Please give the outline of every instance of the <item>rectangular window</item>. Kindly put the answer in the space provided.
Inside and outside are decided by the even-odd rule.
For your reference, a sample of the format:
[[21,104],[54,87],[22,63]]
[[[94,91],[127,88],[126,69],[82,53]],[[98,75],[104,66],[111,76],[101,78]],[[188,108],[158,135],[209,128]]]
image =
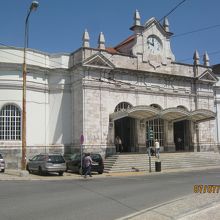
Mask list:
[[2,110],[0,112],[0,140],[19,140],[21,139],[20,135],[21,129],[21,113],[19,109],[16,106],[12,105],[6,105],[8,106],[4,106]]
[[[159,142],[162,147],[164,146],[164,120],[162,119],[155,119],[153,120],[147,121],[146,124],[146,136],[147,146],[153,147],[154,145],[155,138],[156,140],[157,138]],[[149,140],[149,131],[152,130],[153,132],[153,138],[150,138]]]

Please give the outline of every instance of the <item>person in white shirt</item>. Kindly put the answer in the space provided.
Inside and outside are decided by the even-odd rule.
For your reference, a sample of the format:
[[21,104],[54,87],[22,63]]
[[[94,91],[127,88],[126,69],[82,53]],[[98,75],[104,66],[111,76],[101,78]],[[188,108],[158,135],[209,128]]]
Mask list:
[[122,142],[121,138],[118,136],[116,136],[115,141],[116,148],[116,152],[122,152],[123,149]]
[[159,160],[160,150],[160,144],[158,140],[156,138],[155,143],[156,156]]
[[85,171],[84,178],[86,178],[88,174],[90,177],[92,177],[91,172],[91,167],[93,162],[91,157],[90,154],[91,153],[86,153],[84,159],[83,160]]

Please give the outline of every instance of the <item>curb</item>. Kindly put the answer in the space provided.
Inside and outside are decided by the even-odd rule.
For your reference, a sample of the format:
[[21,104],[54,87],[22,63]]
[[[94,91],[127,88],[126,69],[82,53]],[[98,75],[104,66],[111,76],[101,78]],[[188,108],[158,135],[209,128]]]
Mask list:
[[[194,219],[198,220],[203,219],[210,219],[215,220],[219,219],[220,215],[219,209],[220,205],[220,197],[218,193],[214,194],[192,194],[173,200],[148,208],[115,220],[141,220],[145,219],[158,220],[162,220],[164,219],[169,220],[173,219],[184,220]],[[210,212],[215,213],[215,217],[209,218],[204,218],[204,216],[207,216]]]
[[[65,180],[82,179],[82,178],[83,177],[78,174],[72,173],[64,173],[64,176],[52,175],[53,174],[46,176],[40,176],[36,174],[29,174],[26,176],[21,176],[21,170],[12,170],[8,169],[10,170],[5,170],[5,173],[0,173],[0,181],[7,180],[51,180],[49,181],[58,180]],[[94,179],[101,178],[105,178],[124,177],[145,176],[164,175],[168,173],[175,173],[184,172],[204,170],[216,169],[220,169],[220,166],[211,166],[209,167],[190,168],[163,170],[165,171],[157,172],[152,172],[146,171],[134,172],[136,171],[130,172],[106,173],[99,175],[94,174],[93,177]]]

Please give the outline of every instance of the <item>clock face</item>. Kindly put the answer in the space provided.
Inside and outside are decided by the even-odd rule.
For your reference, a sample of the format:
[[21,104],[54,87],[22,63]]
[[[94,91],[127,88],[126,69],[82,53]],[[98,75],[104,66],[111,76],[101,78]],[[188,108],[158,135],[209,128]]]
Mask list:
[[160,42],[159,43],[159,39],[154,36],[149,36],[147,40],[147,49],[151,52],[149,53],[156,54],[157,54],[161,52],[162,48],[162,46]]

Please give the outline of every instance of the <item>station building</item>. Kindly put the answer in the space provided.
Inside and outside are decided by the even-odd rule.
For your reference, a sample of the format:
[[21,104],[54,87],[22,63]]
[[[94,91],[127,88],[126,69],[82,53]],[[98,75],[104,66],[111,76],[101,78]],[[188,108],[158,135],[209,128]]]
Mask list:
[[[177,63],[171,48],[171,41],[172,34],[169,29],[169,24],[166,17],[161,25],[155,18],[151,18],[142,25],[140,15],[136,10],[130,36],[113,48],[106,47],[104,34],[100,32],[97,49],[90,47],[90,38],[87,29],[83,35],[82,47],[70,54],[49,54],[31,49],[27,49],[27,63],[28,67],[27,80],[27,159],[36,153],[49,152],[72,153],[80,150],[80,136],[84,136],[83,151],[102,153],[103,157],[116,153],[115,140],[116,135],[121,138],[123,146],[123,152],[129,152],[146,153],[146,146],[152,146],[155,139],[159,140],[162,152],[195,151],[216,151],[218,144],[218,127],[216,98],[218,78],[213,72],[209,62],[208,53],[204,54],[202,63],[196,50],[193,57],[193,64]],[[22,74],[23,48],[0,47],[0,151],[6,158],[9,167],[20,167],[21,154],[22,114]]]

